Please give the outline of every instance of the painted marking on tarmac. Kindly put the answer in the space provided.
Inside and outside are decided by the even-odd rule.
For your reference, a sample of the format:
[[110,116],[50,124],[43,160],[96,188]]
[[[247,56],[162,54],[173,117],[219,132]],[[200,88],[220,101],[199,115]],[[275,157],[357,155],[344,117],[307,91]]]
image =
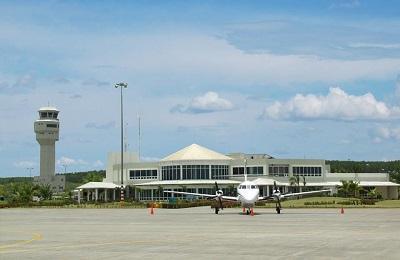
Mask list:
[[[31,234],[32,236],[32,238],[28,240],[21,240],[17,242],[9,244],[1,245],[0,246],[0,253],[5,249],[13,248],[16,247],[27,244],[31,243],[35,241],[38,241],[43,239],[42,235],[39,233],[28,233]],[[22,233],[26,233],[28,232],[19,232]]]
[[[161,244],[165,244],[165,240],[154,240],[151,239],[147,240],[134,240],[120,241],[104,242],[100,242],[96,243],[96,242],[72,245],[61,245],[51,246],[51,249],[65,249],[86,248],[103,246],[124,245],[148,245]],[[43,247],[25,248],[12,248],[11,250],[3,251],[0,250],[0,254],[5,253],[31,252],[34,251],[48,250],[49,249],[48,245]],[[192,237],[187,237],[183,239],[178,239],[171,242],[177,243],[175,244],[187,243],[187,241],[195,241],[199,239],[204,241],[208,239],[205,237],[196,237],[190,236]]]

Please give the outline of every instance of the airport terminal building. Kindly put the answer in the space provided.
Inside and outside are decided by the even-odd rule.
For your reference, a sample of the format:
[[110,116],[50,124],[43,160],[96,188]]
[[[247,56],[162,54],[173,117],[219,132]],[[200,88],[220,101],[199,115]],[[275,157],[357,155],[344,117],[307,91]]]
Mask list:
[[[335,193],[342,180],[353,180],[366,190],[376,188],[384,198],[393,199],[398,199],[398,184],[389,181],[389,175],[385,173],[330,173],[330,166],[321,159],[278,159],[266,154],[254,154],[234,153],[225,155],[196,144],[192,144],[156,162],[144,162],[139,160],[136,154],[129,152],[124,152],[124,163],[123,180],[126,198],[147,201],[166,200],[173,195],[162,190],[169,190],[193,192],[215,194],[215,180],[226,195],[235,195],[237,185],[244,180],[244,173],[247,172],[248,179],[254,181],[259,187],[261,196],[271,195],[273,191],[274,180],[282,192],[289,192],[294,184],[289,182],[289,178],[293,176],[300,176],[300,182],[298,188],[301,191],[330,188]],[[119,190],[121,186],[121,174],[120,153],[109,153],[106,175],[104,182],[88,183],[78,187],[80,200],[97,200],[106,201],[119,199]]]

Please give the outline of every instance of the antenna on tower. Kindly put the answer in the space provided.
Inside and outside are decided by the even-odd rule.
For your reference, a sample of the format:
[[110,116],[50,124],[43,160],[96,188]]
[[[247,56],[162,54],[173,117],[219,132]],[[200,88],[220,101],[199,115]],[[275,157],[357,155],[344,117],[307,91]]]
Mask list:
[[138,118],[138,156],[140,162],[141,154],[141,118],[139,113]]

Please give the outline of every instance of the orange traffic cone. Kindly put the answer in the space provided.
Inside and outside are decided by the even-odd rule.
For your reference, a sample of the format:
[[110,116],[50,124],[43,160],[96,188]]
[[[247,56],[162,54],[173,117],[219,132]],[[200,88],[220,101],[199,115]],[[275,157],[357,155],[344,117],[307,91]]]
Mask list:
[[250,211],[251,216],[254,216],[254,212],[253,207]]
[[344,208],[342,206],[340,213],[343,214],[344,214]]

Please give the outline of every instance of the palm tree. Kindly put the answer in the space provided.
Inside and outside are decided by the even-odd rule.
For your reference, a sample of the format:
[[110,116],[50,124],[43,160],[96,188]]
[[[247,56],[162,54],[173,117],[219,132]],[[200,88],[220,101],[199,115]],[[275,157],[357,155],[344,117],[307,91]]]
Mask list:
[[349,182],[345,180],[341,180],[342,185],[338,187],[338,192],[344,197],[348,197],[350,190]]
[[359,183],[352,180],[350,180],[349,183],[349,190],[350,194],[354,197],[358,197],[359,192],[361,188],[360,186],[359,188]]
[[50,185],[48,184],[41,184],[43,185],[39,185],[37,189],[39,197],[40,197],[45,200],[51,200],[52,198],[53,193]]
[[289,183],[292,194],[294,192],[293,187],[294,186],[296,185],[296,178],[295,176],[291,176],[290,178],[289,176]]
[[306,180],[304,175],[303,177],[303,186],[305,189],[306,185]]
[[298,175],[295,176],[296,180],[297,189],[298,193],[300,190],[300,176]]

